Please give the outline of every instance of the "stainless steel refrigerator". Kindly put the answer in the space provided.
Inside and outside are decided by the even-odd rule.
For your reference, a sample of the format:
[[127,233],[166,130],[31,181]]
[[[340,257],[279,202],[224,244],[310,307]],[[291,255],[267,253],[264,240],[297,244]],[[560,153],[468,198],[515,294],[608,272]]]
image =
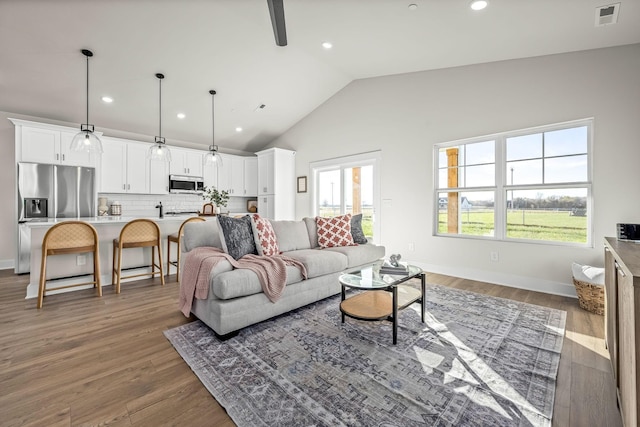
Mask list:
[[94,217],[96,212],[95,168],[31,163],[18,163],[18,236],[17,241],[18,245],[15,269],[15,273],[26,273],[30,271],[30,228],[24,224],[30,221],[45,220],[49,218],[69,218]]

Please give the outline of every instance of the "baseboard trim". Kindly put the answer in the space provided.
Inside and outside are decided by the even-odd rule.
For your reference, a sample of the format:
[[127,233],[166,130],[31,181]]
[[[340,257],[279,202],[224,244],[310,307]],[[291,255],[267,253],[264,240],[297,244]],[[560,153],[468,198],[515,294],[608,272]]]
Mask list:
[[11,269],[13,269],[15,264],[13,259],[7,259],[5,260],[0,260],[0,270]]
[[417,261],[408,261],[412,264],[421,267],[424,271],[472,280],[479,281],[533,291],[575,298],[578,298],[573,284],[561,283],[538,278],[508,274],[494,272],[476,269],[429,264]]

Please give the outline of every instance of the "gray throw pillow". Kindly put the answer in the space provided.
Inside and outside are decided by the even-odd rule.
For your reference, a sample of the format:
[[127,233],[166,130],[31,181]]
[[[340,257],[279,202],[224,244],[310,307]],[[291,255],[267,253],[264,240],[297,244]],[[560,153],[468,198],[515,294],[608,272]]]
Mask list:
[[351,228],[351,232],[354,242],[358,244],[364,244],[368,243],[368,241],[364,234],[362,227],[362,213],[351,216],[351,223],[350,221]]
[[257,255],[257,251],[254,238],[250,216],[246,215],[240,218],[234,218],[218,214],[217,218],[220,231],[220,238],[223,250],[232,257],[237,260],[247,254],[253,254]]

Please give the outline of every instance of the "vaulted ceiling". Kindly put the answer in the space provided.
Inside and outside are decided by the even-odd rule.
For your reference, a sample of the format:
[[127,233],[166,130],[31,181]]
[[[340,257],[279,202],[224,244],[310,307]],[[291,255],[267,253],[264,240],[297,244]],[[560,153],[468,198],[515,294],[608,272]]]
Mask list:
[[[212,142],[211,89],[215,89],[215,140],[222,150],[256,151],[263,147],[355,79],[606,47],[640,42],[640,0],[621,0],[617,25],[595,26],[596,7],[603,5],[602,0],[490,0],[486,10],[472,11],[468,0],[284,0],[288,46],[276,47],[266,0],[0,0],[0,110],[80,124],[85,122],[86,59],[79,50],[90,49],[94,54],[90,61],[90,121],[99,129],[116,129],[144,135],[159,135],[159,90],[156,72],[165,74],[162,86],[162,133],[169,141],[183,141],[206,146]],[[110,105],[100,101],[105,94],[115,99]],[[322,42],[332,42],[333,49],[323,49]]]

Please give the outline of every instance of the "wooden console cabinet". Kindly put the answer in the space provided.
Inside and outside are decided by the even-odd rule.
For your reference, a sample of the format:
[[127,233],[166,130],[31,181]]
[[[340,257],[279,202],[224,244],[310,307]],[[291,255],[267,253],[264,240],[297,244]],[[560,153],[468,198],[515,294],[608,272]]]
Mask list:
[[617,388],[618,400],[623,422],[626,427],[638,426],[638,404],[640,396],[640,244],[627,241],[621,241],[608,236],[605,240],[605,341],[609,351]]

